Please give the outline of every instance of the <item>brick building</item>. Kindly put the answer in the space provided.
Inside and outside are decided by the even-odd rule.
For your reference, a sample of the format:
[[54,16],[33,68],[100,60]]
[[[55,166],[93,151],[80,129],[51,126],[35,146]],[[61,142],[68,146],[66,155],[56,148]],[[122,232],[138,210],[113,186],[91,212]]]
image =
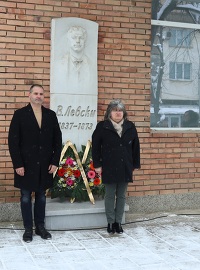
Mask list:
[[151,101],[150,84],[151,28],[151,0],[81,0],[77,1],[55,0],[9,0],[0,2],[0,48],[1,52],[0,71],[0,118],[1,122],[0,151],[0,209],[15,209],[15,205],[19,200],[19,191],[13,187],[13,169],[8,150],[7,139],[9,126],[14,110],[26,105],[28,101],[28,90],[31,84],[38,83],[43,85],[47,95],[45,105],[49,107],[50,85],[50,45],[51,19],[65,17],[78,17],[94,21],[99,24],[98,50],[98,120],[102,119],[107,105],[112,98],[121,98],[125,103],[128,110],[130,120],[134,121],[138,130],[141,144],[141,170],[135,172],[135,182],[128,187],[127,199],[132,211],[154,211],[197,207],[199,202],[200,180],[200,170],[199,166],[200,158],[199,139],[199,132],[188,132],[156,131],[150,128],[150,107]]

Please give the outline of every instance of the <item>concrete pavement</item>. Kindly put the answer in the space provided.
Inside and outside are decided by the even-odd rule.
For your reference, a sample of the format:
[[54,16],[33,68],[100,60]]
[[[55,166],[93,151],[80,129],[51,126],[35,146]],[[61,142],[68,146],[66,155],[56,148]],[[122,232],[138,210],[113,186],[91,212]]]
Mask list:
[[21,222],[9,223],[0,223],[0,270],[80,270],[89,270],[93,269],[98,270],[159,270],[200,270],[200,221],[199,210],[191,212],[167,213],[159,213],[148,215],[136,215],[126,214],[126,223],[123,227],[125,232],[121,235],[108,235],[105,228],[99,228],[87,230],[51,231],[52,235],[52,240],[46,241],[35,235],[32,242],[28,244],[22,241],[23,230]]

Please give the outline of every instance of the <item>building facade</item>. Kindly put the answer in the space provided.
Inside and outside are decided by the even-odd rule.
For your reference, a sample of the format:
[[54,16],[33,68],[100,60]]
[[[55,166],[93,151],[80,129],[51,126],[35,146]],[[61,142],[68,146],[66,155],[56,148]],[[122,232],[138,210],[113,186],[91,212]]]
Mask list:
[[[124,102],[128,111],[129,119],[135,123],[139,134],[141,146],[141,170],[135,172],[135,178],[133,183],[128,186],[127,199],[133,211],[156,211],[177,208],[195,207],[199,204],[200,178],[200,134],[198,130],[166,129],[159,129],[152,123],[154,118],[152,109],[151,80],[151,41],[152,1],[134,0],[83,0],[79,1],[51,0],[9,0],[1,1],[0,40],[1,59],[0,64],[0,112],[1,125],[0,148],[0,207],[12,205],[13,210],[15,203],[19,202],[19,191],[13,187],[13,169],[8,150],[8,142],[7,138],[10,121],[15,110],[28,104],[28,91],[31,84],[38,83],[44,86],[46,94],[45,106],[49,107],[50,101],[50,62],[51,44],[50,35],[52,18],[76,17],[96,21],[99,25],[98,48],[98,120],[102,120],[108,103],[114,98],[121,98]],[[194,92],[195,100],[199,93]],[[169,99],[169,92],[165,99]],[[170,75],[175,76],[175,72]]]

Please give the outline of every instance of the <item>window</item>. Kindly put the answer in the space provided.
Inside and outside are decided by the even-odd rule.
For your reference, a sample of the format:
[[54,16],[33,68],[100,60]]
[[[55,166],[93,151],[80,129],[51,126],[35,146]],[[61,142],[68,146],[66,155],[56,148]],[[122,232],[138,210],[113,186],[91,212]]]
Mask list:
[[169,45],[172,46],[179,46],[181,45],[183,47],[189,47],[191,43],[191,32],[193,31],[186,29],[171,29],[170,33],[169,31],[171,37],[170,37],[169,41]]
[[200,116],[200,5],[199,1],[186,0],[182,1],[156,0],[152,0],[152,27],[151,66],[151,94],[150,123],[152,128],[160,128],[165,129],[170,128],[175,129],[200,128],[199,122]]
[[191,64],[189,63],[182,63],[170,62],[169,69],[169,78],[173,80],[190,80],[191,76],[190,77]]

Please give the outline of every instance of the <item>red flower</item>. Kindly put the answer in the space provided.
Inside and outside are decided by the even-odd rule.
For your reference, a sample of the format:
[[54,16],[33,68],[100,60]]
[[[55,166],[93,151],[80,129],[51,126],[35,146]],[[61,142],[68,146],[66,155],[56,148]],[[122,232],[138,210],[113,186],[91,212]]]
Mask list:
[[73,173],[76,178],[80,177],[81,174],[79,170],[74,170]]
[[64,168],[60,168],[62,169],[59,169],[57,173],[59,175],[57,176],[63,177],[65,173],[65,169]]
[[101,180],[99,178],[95,178],[93,182],[94,185],[97,186],[101,183]]

